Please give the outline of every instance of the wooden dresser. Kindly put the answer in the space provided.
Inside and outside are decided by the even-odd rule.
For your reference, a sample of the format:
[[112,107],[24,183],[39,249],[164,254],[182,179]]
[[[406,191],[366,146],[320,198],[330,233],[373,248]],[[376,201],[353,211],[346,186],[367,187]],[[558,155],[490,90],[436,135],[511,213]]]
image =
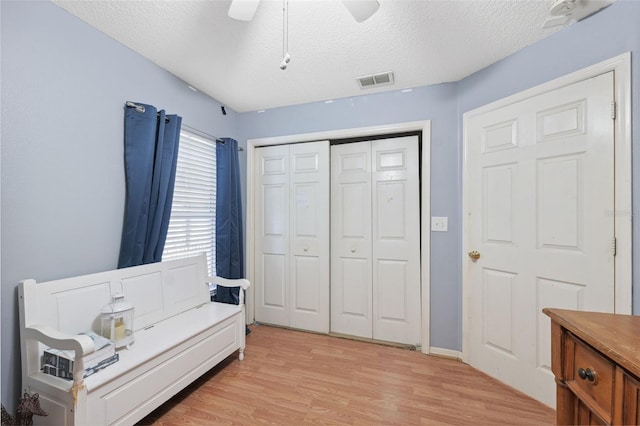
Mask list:
[[542,311],[551,318],[552,359],[551,366],[557,382],[557,421],[558,425],[589,424],[640,424],[640,413],[638,409],[640,405],[640,316],[621,315],[553,309],[547,308]]

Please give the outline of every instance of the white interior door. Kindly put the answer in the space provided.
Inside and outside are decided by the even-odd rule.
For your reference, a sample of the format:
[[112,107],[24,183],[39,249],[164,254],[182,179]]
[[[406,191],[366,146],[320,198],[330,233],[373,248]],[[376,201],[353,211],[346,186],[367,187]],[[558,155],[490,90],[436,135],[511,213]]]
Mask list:
[[613,76],[611,72],[493,110],[465,118],[467,175],[465,186],[468,221],[467,249],[479,251],[480,258],[475,262],[468,258],[466,291],[467,339],[466,360],[473,366],[551,406],[555,406],[555,384],[550,368],[550,327],[548,318],[540,312],[545,307],[610,312],[614,311],[614,254],[612,247],[614,232],[614,123],[611,116],[613,96]]
[[256,150],[255,188],[257,189],[256,200],[256,209],[258,213],[255,223],[256,244],[255,253],[256,272],[255,277],[255,315],[256,321],[285,326],[289,325],[289,216],[289,145],[260,148]]
[[420,346],[421,340],[420,242],[419,152],[417,136],[404,137],[372,141],[373,196],[372,201],[372,234],[373,334],[374,339]]
[[331,237],[331,331],[349,335],[414,345],[421,344],[420,238],[419,153],[417,136],[335,145],[331,147],[332,176]]
[[290,146],[290,244],[291,264],[290,273],[291,296],[290,327],[325,333],[329,332],[329,170],[329,141],[316,142],[295,144]]
[[371,142],[359,142],[331,146],[331,331],[333,332],[368,338],[373,338],[372,319],[371,206]]

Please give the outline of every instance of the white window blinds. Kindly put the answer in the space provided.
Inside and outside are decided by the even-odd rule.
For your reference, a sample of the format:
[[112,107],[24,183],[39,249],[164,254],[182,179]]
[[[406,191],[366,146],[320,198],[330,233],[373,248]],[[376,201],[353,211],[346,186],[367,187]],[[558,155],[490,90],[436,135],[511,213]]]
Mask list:
[[215,240],[216,218],[216,141],[183,129],[181,130],[172,208],[166,241],[163,253],[163,260],[171,260],[192,256],[206,251],[208,262],[209,275],[215,276],[216,253]]

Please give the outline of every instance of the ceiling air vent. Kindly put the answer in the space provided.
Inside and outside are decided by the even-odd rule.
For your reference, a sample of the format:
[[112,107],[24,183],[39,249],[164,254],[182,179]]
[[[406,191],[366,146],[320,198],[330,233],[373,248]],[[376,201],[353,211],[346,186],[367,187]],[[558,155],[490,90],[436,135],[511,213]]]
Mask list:
[[393,84],[394,80],[393,73],[392,71],[382,73],[356,77],[356,79],[362,89],[374,87],[384,85]]

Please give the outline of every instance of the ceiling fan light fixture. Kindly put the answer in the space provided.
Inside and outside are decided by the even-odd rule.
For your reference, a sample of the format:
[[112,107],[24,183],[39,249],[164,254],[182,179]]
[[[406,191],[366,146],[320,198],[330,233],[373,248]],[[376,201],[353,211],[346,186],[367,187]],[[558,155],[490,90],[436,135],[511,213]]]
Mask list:
[[260,0],[233,0],[230,5],[228,11],[228,16],[234,19],[242,21],[251,21],[253,18],[260,2]]
[[349,11],[356,21],[360,23],[371,17],[379,8],[380,4],[377,0],[342,0],[342,2]]

